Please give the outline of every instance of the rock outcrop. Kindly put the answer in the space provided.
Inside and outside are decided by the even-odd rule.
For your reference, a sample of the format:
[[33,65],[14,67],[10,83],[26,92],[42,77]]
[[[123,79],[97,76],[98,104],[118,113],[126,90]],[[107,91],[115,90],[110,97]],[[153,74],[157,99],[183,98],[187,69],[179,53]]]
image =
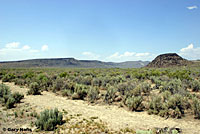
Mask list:
[[182,57],[175,53],[168,53],[166,54],[162,54],[156,57],[153,61],[149,63],[146,67],[162,68],[169,67],[182,66],[186,66],[192,63],[192,62],[182,58]]

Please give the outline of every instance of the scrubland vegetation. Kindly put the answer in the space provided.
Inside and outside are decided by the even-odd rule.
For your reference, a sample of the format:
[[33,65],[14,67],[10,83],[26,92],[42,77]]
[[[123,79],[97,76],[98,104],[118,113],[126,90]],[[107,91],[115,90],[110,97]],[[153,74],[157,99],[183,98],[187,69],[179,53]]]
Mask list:
[[0,102],[4,105],[9,109],[14,107],[15,103],[20,103],[20,100],[24,98],[24,95],[20,94],[21,93],[16,92],[12,94],[7,86],[6,86],[2,84],[0,84]]
[[[166,118],[182,118],[185,116],[193,116],[194,119],[200,119],[200,68],[180,68],[173,68],[171,69],[167,68],[155,69],[151,68],[133,69],[117,69],[119,68],[111,69],[0,69],[0,79],[4,82],[13,82],[17,85],[29,87],[29,90],[26,95],[40,95],[42,91],[47,91],[59,94],[69,99],[78,99],[87,101],[90,103],[99,103],[113,105],[117,105],[131,111],[146,111],[150,114],[154,114]],[[53,130],[57,124],[61,124],[62,120],[62,115],[57,110],[45,111],[41,114],[36,123],[36,126],[42,130]],[[1,84],[0,91],[1,102],[8,108],[11,108],[24,97],[18,93],[11,94],[7,87]]]

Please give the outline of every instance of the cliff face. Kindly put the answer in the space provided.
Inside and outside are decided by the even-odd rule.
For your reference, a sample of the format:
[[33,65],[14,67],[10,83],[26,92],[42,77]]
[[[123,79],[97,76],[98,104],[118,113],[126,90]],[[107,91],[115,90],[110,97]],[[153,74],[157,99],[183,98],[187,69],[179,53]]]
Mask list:
[[156,57],[153,61],[149,63],[146,67],[153,67],[158,68],[167,67],[182,66],[187,66],[187,65],[192,63],[192,62],[185,59],[184,59],[177,54],[175,53],[169,53],[165,54],[162,54]]

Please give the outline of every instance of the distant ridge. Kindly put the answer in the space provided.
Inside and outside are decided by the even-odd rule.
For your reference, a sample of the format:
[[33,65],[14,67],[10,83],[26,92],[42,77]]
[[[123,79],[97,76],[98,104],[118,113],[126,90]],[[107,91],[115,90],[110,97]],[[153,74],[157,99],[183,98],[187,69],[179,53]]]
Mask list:
[[61,68],[138,68],[143,67],[149,63],[148,61],[128,61],[119,63],[111,62],[104,62],[96,60],[78,60],[74,58],[51,58],[49,59],[32,59],[28,60],[12,61],[0,62],[0,67],[3,68],[35,68],[39,67],[54,68],[58,67]]
[[182,57],[175,53],[165,53],[167,54],[162,54],[158,56],[151,62],[145,67],[149,67],[162,68],[169,67],[182,66],[186,66],[189,65],[193,63],[192,61],[188,61],[188,60],[182,58]]

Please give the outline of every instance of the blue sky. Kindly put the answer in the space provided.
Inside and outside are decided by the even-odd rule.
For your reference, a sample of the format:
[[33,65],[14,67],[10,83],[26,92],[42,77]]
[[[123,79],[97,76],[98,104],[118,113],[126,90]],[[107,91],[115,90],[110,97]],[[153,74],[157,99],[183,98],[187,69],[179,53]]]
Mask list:
[[44,58],[73,57],[79,59],[83,59],[109,61],[119,62],[133,60],[151,60],[159,54],[170,52],[175,52],[188,59],[200,59],[200,0],[111,0],[0,0],[0,61],[21,60],[27,59]]

